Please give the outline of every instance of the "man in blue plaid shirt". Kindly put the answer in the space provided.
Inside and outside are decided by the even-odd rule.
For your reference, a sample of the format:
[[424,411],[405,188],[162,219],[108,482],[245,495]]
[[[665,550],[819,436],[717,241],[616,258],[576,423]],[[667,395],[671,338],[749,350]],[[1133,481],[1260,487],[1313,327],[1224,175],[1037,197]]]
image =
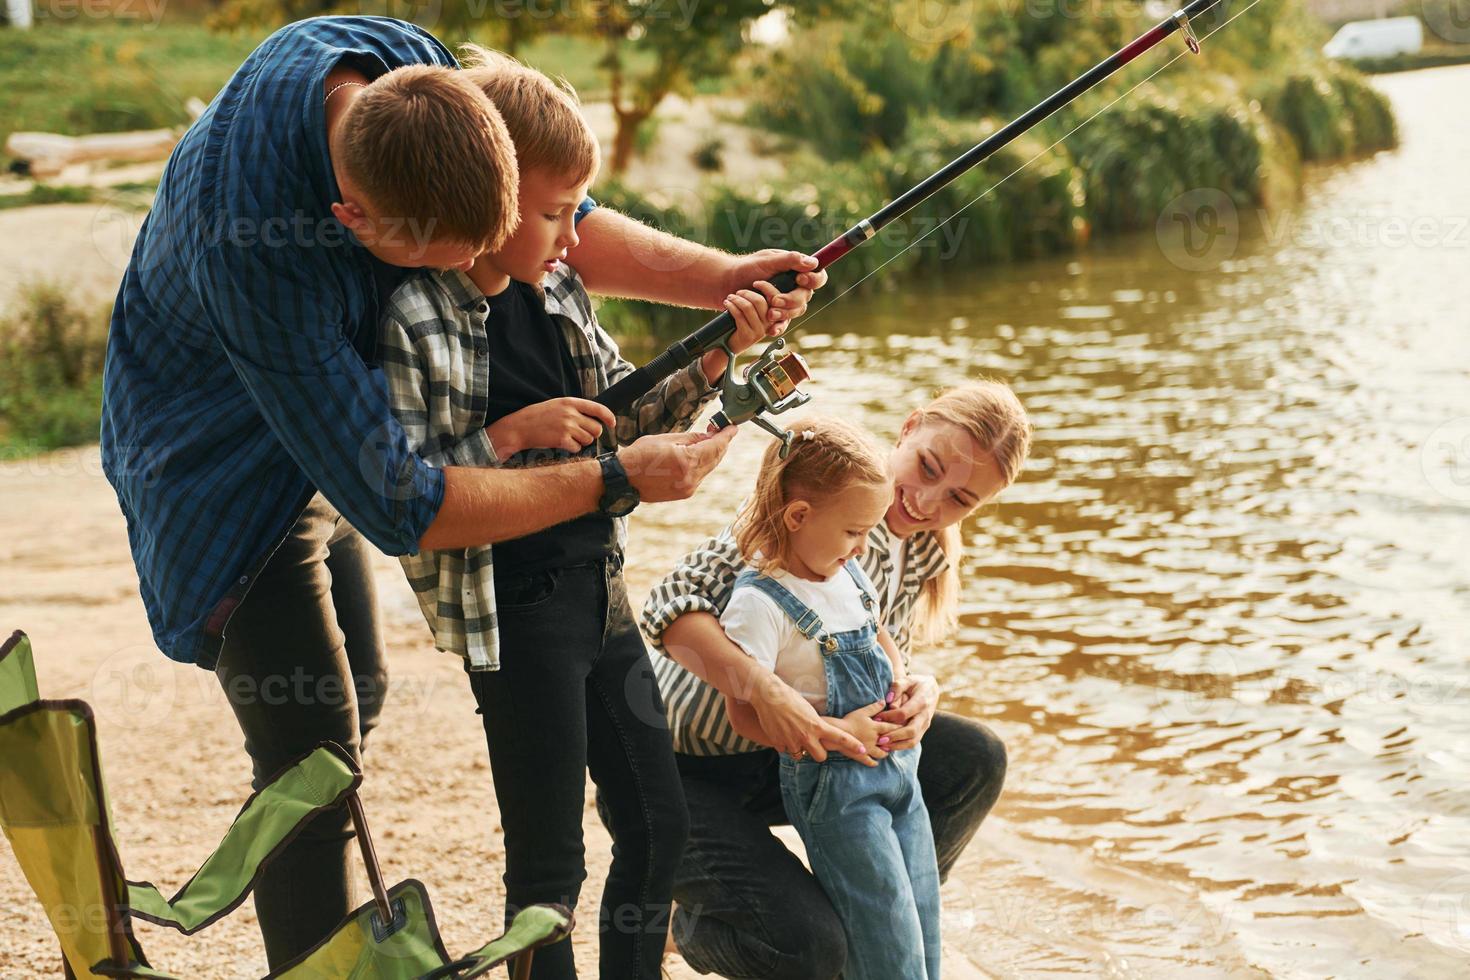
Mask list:
[[[244,733],[257,784],[324,738],[357,755],[380,710],[386,682],[367,547],[397,555],[510,540],[600,509],[604,494],[603,468],[591,459],[529,470],[430,465],[412,451],[391,410],[373,348],[383,300],[413,267],[468,269],[477,255],[503,241],[516,210],[515,162],[503,125],[483,92],[458,77],[454,56],[427,32],[404,22],[372,17],[327,17],[298,22],[274,33],[248,58],[175,148],[137,241],[115,304],[108,344],[101,439],[104,468],[118,495],[155,640],[167,657],[217,671]],[[574,263],[592,291],[714,309],[732,291],[788,268],[813,268],[807,256],[772,250],[732,257],[655,232],[584,200]],[[303,952],[335,926],[351,905],[345,815],[324,813],[271,864],[257,886],[257,910],[273,966]],[[617,455],[631,485],[646,502],[687,497],[722,457],[730,437],[648,435]],[[798,316],[825,275],[807,272],[771,312],[776,319]],[[671,272],[654,275],[637,257],[652,254]]]

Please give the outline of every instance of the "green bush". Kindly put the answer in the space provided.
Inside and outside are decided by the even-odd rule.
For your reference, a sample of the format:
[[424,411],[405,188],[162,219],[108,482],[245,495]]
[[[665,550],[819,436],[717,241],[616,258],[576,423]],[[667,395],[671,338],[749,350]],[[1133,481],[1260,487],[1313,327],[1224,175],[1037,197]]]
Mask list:
[[1147,85],[1071,135],[1065,143],[1083,177],[1086,216],[1094,232],[1120,232],[1149,227],[1168,201],[1189,190],[1202,187],[1219,188],[1241,203],[1259,201],[1265,145],[1272,137],[1259,112],[1238,103],[1187,99]]
[[0,440],[38,451],[97,440],[100,415],[102,377],[109,311],[88,311],[77,304],[60,284],[42,282],[23,288],[10,312],[0,318]]
[[1308,162],[1333,160],[1391,147],[1397,143],[1396,127],[1386,98],[1366,83],[1362,76],[1343,68],[1334,66],[1321,72],[1291,74],[1270,84],[1260,101],[1267,115],[1285,130],[1297,148],[1301,159]]

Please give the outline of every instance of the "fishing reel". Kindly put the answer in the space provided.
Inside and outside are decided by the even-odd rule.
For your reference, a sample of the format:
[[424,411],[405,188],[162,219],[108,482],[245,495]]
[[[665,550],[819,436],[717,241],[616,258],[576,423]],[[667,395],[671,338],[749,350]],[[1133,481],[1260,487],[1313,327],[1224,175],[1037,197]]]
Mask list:
[[735,369],[736,355],[730,350],[728,336],[718,344],[729,359],[721,394],[721,408],[711,420],[718,430],[750,420],[781,441],[780,457],[784,459],[790,452],[795,437],[794,433],[780,428],[764,418],[764,414],[779,414],[808,403],[811,396],[799,390],[800,384],[810,378],[810,369],[802,356],[794,350],[786,350],[785,338],[775,338],[753,363],[745,368],[737,381]]

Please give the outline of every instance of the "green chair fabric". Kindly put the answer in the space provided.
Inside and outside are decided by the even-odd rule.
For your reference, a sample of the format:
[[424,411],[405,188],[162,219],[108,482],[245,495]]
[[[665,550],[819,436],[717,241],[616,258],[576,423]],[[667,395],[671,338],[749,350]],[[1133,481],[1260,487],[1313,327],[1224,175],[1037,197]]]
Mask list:
[[332,746],[322,746],[280,773],[246,803],[221,842],[192,879],[171,899],[166,900],[153,884],[128,882],[128,903],[134,916],[192,935],[239,905],[250,891],[261,866],[290,841],[300,826],[320,811],[341,805],[348,794],[356,790],[362,781],[349,760]]
[[34,669],[33,658],[29,640],[22,632],[16,631],[0,647],[0,714],[4,714],[16,708],[40,700]]
[[[27,880],[40,901],[61,944],[67,967],[76,978],[127,977],[173,980],[148,964],[132,932],[133,921],[148,921],[192,935],[236,908],[250,892],[261,868],[291,840],[306,821],[323,810],[343,805],[358,789],[362,776],[340,748],[326,743],[282,771],[247,801],[218,847],[176,895],[168,899],[151,883],[126,881],[115,839],[98,755],[94,716],[86,702],[40,700],[29,639],[17,630],[0,648],[0,797],[0,825]],[[572,929],[571,911],[558,906],[533,906],[521,911],[505,934],[462,960],[451,960],[443,946],[424,885],[410,878],[387,891],[393,920],[385,927],[375,901],[356,909],[312,951],[268,975],[286,980],[396,980],[478,977],[497,965],[520,958],[525,967],[536,948],[566,937]]]

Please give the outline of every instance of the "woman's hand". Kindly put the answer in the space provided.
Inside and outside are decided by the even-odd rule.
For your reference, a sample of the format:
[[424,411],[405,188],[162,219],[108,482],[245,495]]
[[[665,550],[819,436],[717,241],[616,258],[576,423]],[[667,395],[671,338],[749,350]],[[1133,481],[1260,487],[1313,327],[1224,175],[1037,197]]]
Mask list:
[[877,720],[898,726],[889,734],[890,741],[886,747],[889,752],[916,747],[929,727],[939,703],[940,689],[935,678],[929,675],[910,674],[895,684],[892,705],[877,716]]
[[503,417],[486,428],[497,457],[503,460],[526,449],[559,449],[574,453],[597,440],[605,427],[610,430],[616,426],[616,418],[610,409],[594,401],[573,397],[562,397],[537,403]]
[[826,761],[828,749],[832,749],[857,761],[865,761],[866,750],[861,740],[817,713],[808,701],[786,683],[771,675],[767,682],[757,685],[749,699],[761,726],[771,745],[784,754],[809,754],[818,762]]

